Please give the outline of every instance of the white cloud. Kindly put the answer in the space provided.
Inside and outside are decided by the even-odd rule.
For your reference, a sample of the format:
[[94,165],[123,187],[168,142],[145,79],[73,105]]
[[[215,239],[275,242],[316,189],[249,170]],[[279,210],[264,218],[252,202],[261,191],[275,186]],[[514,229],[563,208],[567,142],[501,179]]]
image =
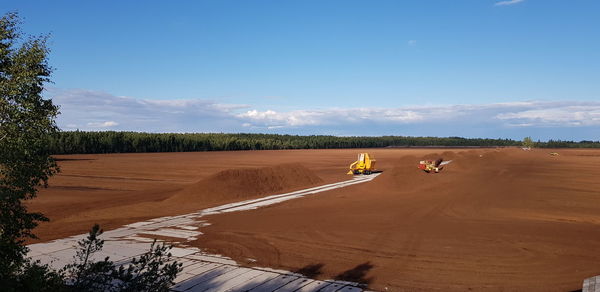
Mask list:
[[407,42],[409,46],[413,46],[417,45],[417,40],[410,40]]
[[[87,126],[95,128],[106,128],[113,127],[119,125],[117,122],[113,121],[107,121],[103,122],[91,122],[87,123]],[[66,126],[69,127],[69,125]]]
[[236,116],[248,121],[245,123],[257,127],[287,127],[310,126],[352,125],[362,123],[397,124],[452,123],[479,122],[494,122],[499,125],[510,126],[518,125],[523,126],[553,127],[558,126],[600,126],[600,102],[513,102],[511,103],[503,103],[472,105],[456,105],[386,108],[358,108],[315,110],[298,110],[286,112],[278,112],[271,110],[264,111],[250,110]]
[[407,110],[400,108],[396,109],[374,108],[350,108],[346,109],[334,108],[335,109],[315,110],[298,110],[286,112],[276,112],[272,110],[263,111],[251,110],[241,114],[237,115],[237,117],[248,120],[248,122],[257,127],[287,127],[314,126],[341,125],[349,125],[368,122],[380,122],[403,123],[413,122],[423,120],[422,114],[411,110]]
[[510,121],[511,125],[520,126],[528,126],[555,127],[560,126],[564,127],[581,126],[595,126],[600,125],[600,103],[576,103],[572,104],[558,103],[547,103],[543,104],[538,104],[538,108],[530,109],[521,111],[502,113],[496,115],[496,119]]
[[129,97],[117,96],[102,92],[76,89],[64,90],[54,88],[48,90],[49,95],[61,108],[61,114],[58,118],[58,125],[62,128],[88,130],[100,130],[104,129],[161,132],[183,132],[220,131],[234,131],[238,128],[239,122],[232,118],[232,112],[249,108],[245,105],[223,104],[208,100],[199,99],[179,100],[151,100]]
[[[121,130],[155,132],[264,132],[298,134],[375,135],[389,135],[408,134],[415,135],[500,137],[514,135],[518,138],[527,129],[557,128],[566,130],[562,132],[566,138],[574,129],[588,128],[584,134],[600,132],[600,102],[568,102],[526,101],[502,103],[411,106],[402,106],[391,108],[376,107],[301,109],[286,111],[271,109],[261,110],[247,105],[225,104],[203,99],[175,100],[149,100],[115,96],[107,93],[83,90],[67,90],[51,89],[49,95],[62,109],[57,121],[60,128],[72,130]],[[589,139],[598,139],[597,135]]]
[[497,6],[501,6],[512,5],[520,3],[526,1],[524,0],[508,0],[504,1],[500,1],[495,3],[494,5]]

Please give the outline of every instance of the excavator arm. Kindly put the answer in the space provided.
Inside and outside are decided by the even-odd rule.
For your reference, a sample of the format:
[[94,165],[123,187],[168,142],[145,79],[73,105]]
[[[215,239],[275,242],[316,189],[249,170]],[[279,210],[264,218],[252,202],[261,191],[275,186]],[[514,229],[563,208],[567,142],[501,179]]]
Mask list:
[[349,170],[347,174],[351,175],[352,174],[371,174],[375,169],[375,164],[376,160],[371,158],[371,156],[367,153],[360,153],[358,156],[358,160],[354,162],[350,165]]

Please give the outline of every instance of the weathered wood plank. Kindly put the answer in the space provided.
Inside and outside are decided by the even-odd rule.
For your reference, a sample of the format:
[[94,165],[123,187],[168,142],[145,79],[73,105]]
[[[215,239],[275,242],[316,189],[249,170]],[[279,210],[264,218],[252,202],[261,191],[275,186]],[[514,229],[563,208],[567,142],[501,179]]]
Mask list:
[[328,282],[316,280],[304,286],[297,290],[295,291],[302,292],[314,292],[319,291],[327,286],[328,286],[331,284]]
[[227,290],[223,288],[229,280],[247,273],[251,271],[251,269],[243,268],[235,268],[231,270],[216,277],[212,278],[197,285],[187,291],[193,292],[212,291],[220,291]]
[[186,291],[192,288],[197,285],[210,280],[228,272],[232,270],[236,269],[236,267],[223,265],[205,272],[197,275],[189,279],[174,286],[171,290],[178,291]]
[[315,281],[315,280],[310,279],[306,278],[299,278],[281,287],[274,291],[282,291],[280,292],[287,291],[295,291]]
[[358,287],[352,286],[345,286],[335,291],[344,292],[360,292],[364,290]]
[[[257,270],[241,268],[238,270],[244,269],[248,271],[242,273],[216,285],[206,290],[206,291],[210,291],[221,292],[228,291],[233,288],[251,280],[264,273],[264,272]],[[213,279],[216,280],[218,279]]]
[[250,290],[252,292],[271,292],[297,279],[298,279],[298,277],[289,275],[281,275],[269,281]]
[[279,274],[270,272],[260,271],[262,273],[256,277],[252,279],[237,286],[233,287],[227,291],[234,292],[241,292],[248,291],[258,286],[266,283],[279,276],[281,275]]

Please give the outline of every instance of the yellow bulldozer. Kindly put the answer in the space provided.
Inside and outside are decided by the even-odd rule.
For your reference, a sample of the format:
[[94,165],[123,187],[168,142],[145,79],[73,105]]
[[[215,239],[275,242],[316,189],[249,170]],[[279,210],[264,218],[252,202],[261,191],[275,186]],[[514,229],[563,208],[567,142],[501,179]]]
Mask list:
[[368,153],[360,153],[358,156],[358,160],[354,162],[350,165],[348,175],[356,175],[363,174],[367,175],[373,173],[375,170],[375,166],[376,160],[371,157]]

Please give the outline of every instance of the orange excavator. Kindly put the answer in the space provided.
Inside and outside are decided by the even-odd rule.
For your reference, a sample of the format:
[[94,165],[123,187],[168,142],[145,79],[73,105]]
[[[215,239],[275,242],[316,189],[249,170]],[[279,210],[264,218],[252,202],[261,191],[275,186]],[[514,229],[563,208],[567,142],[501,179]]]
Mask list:
[[358,160],[352,163],[349,168],[348,175],[356,175],[363,174],[368,175],[374,172],[375,172],[375,166],[376,160],[371,157],[368,153],[360,153],[358,156]]

